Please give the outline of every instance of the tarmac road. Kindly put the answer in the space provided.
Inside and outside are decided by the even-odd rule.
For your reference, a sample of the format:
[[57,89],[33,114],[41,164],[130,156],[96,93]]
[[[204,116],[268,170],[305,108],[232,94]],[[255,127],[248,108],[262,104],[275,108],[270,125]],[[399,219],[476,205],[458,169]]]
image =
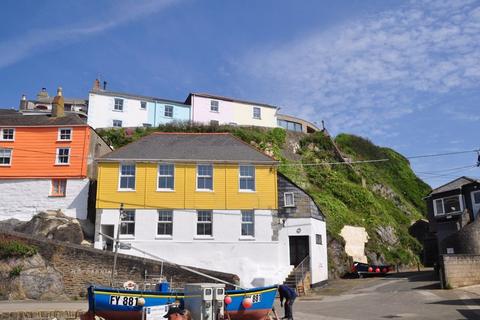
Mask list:
[[[324,289],[320,289],[315,296],[306,298],[301,297],[294,303],[294,320],[330,319],[334,320],[357,319],[430,319],[434,320],[445,319],[451,320],[458,319],[480,319],[480,286],[472,287],[466,289],[444,290],[440,289],[438,282],[433,279],[433,271],[420,272],[393,274],[383,278],[376,278],[341,280]],[[277,314],[282,317],[283,313],[277,300],[276,305]]]

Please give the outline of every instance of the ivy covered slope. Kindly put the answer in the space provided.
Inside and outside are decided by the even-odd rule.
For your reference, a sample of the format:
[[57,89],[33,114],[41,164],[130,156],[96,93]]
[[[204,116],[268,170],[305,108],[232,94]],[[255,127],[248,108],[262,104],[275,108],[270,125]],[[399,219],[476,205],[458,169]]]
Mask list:
[[[394,150],[376,146],[366,139],[348,134],[340,134],[334,140],[322,132],[308,135],[286,132],[281,128],[270,129],[218,126],[210,126],[183,124],[168,124],[157,128],[117,129],[112,129],[100,132],[103,137],[115,147],[119,147],[154,131],[173,132],[230,132],[236,136],[276,157],[280,162],[279,170],[309,192],[327,217],[327,229],[330,239],[341,243],[340,232],[344,225],[364,226],[370,236],[367,245],[367,253],[372,262],[409,264],[414,262],[421,248],[419,243],[408,234],[408,228],[412,222],[421,218],[426,211],[425,204],[422,198],[429,193],[430,187],[418,178],[410,168],[408,160]],[[331,164],[345,161],[387,159],[381,162],[352,164]]]

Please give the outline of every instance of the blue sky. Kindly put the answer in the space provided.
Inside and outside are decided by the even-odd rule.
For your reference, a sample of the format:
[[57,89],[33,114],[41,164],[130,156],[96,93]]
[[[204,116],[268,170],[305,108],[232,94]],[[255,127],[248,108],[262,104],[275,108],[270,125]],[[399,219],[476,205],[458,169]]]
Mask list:
[[[0,16],[0,107],[17,107],[21,93],[33,98],[41,87],[46,87],[52,95],[60,84],[68,97],[85,97],[97,75],[108,82],[109,89],[181,100],[190,92],[200,91],[275,104],[282,107],[282,112],[301,116],[319,124],[324,119],[331,134],[346,132],[367,137],[378,145],[391,147],[408,156],[480,149],[480,1],[252,1],[210,1],[190,0],[146,1],[7,1],[2,2]],[[477,160],[474,152],[448,156],[412,159],[412,166],[419,176],[434,187],[461,175],[480,177],[480,168],[473,167]]]

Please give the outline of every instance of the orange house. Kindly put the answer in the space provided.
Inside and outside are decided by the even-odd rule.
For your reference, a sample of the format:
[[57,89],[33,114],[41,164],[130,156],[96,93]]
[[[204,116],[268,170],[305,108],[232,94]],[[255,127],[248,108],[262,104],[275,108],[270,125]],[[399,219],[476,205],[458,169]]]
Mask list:
[[28,115],[9,110],[0,110],[0,220],[15,218],[22,220],[29,220],[34,213],[46,210],[61,210],[67,215],[81,219],[87,219],[88,200],[90,181],[96,177],[94,162],[95,158],[111,151],[110,147],[79,117],[74,114],[64,115],[62,107],[57,105],[52,114]]

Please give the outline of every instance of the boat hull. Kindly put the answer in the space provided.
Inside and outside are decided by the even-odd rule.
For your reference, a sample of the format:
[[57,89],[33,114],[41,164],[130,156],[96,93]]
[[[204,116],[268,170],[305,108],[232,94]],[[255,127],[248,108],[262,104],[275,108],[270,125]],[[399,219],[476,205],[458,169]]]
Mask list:
[[[96,287],[93,286],[88,289],[89,301],[89,311],[85,318],[88,319],[96,315],[109,320],[141,320],[143,307],[155,306],[176,303],[183,305],[183,293],[144,291],[116,290],[116,289]],[[244,290],[227,290],[225,294],[231,297],[231,303],[226,305],[225,312],[229,316],[231,320],[264,320],[272,308],[277,290],[276,286],[267,287]],[[251,308],[244,308],[242,302],[246,297],[250,297],[253,301]]]

